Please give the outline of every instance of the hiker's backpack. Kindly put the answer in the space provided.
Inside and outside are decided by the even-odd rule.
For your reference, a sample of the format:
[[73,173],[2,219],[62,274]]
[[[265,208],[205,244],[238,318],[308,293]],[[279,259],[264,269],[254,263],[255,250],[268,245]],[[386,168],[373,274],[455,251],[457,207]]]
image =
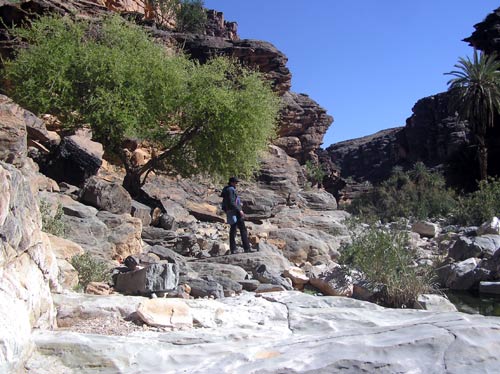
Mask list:
[[229,208],[227,202],[228,204],[228,189],[232,187],[229,186],[225,186],[227,187],[224,187],[220,195],[223,199],[221,205],[221,207],[222,211],[226,212],[230,209],[227,208]]

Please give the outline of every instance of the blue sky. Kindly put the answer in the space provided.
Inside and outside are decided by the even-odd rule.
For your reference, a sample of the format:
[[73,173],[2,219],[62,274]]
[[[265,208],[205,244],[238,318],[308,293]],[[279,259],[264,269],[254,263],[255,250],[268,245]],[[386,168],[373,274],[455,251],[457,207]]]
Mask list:
[[335,120],[325,136],[323,147],[339,141],[368,135],[387,128],[403,126],[417,100],[446,90],[449,77],[442,74],[452,70],[459,57],[472,54],[472,48],[462,41],[474,31],[473,25],[481,21],[500,4],[499,0],[308,0],[205,0],[205,7],[222,11],[226,20],[238,22],[239,38],[265,40],[272,43],[288,57],[288,66],[292,73],[292,91],[307,94],[325,108]]

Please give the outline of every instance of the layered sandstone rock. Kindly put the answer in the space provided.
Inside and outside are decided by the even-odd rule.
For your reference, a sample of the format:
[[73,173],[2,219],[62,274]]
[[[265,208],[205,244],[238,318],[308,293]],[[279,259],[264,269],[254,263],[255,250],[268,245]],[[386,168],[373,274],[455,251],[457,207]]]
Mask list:
[[340,168],[342,178],[351,177],[358,181],[367,181],[376,183],[387,178],[396,164],[407,169],[418,161],[424,162],[428,167],[443,167],[451,181],[459,183],[459,176],[467,172],[473,173],[475,168],[474,157],[470,150],[471,140],[470,128],[466,122],[458,120],[455,114],[450,113],[449,100],[449,94],[445,92],[419,100],[412,109],[413,115],[407,119],[405,127],[383,130],[368,136],[333,144],[327,148],[331,161]]
[[21,368],[32,348],[31,331],[35,327],[45,329],[55,327],[55,314],[50,289],[59,290],[58,271],[55,257],[46,241],[42,241],[41,224],[41,218],[36,200],[27,182],[19,171],[10,165],[0,162],[0,300],[0,332],[0,372],[15,372]]
[[282,97],[284,106],[281,112],[280,121],[280,126],[278,132],[279,137],[274,143],[282,148],[291,156],[303,163],[307,160],[317,160],[316,152],[322,144],[325,133],[333,121],[333,117],[327,114],[325,109],[321,107],[307,95],[290,92],[286,92]]

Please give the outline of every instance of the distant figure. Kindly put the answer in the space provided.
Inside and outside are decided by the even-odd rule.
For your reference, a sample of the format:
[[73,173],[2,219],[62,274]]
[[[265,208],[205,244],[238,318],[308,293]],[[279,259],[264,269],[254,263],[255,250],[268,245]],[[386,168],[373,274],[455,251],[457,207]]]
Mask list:
[[222,209],[226,212],[227,222],[230,226],[229,241],[231,254],[236,254],[236,229],[239,228],[244,252],[251,252],[246,228],[244,220],[245,215],[242,209],[241,200],[237,194],[236,187],[239,181],[236,177],[231,177],[227,186],[224,187],[220,195],[223,199],[222,205]]

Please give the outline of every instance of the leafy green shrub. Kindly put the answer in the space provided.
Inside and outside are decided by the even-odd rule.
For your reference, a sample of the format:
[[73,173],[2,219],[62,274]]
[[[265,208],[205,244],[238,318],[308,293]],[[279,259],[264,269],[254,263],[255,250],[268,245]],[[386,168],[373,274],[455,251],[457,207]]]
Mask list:
[[89,122],[98,141],[117,147],[124,135],[135,136],[138,129],[158,123],[171,123],[178,111],[179,101],[184,96],[191,62],[185,56],[169,56],[164,47],[156,43],[140,28],[114,16],[103,20],[101,24],[54,17],[43,17],[32,23],[31,28],[14,28],[12,33],[26,42],[27,48],[17,50],[15,59],[5,63],[4,77],[7,82],[8,93],[15,101],[38,114],[49,113],[56,115],[67,125],[78,125]]
[[180,7],[177,8],[176,16],[177,26],[176,26],[178,30],[184,32],[199,33],[203,32],[207,23],[207,17],[206,12],[204,8],[204,2],[201,0],[180,0]]
[[41,215],[42,219],[42,231],[52,234],[56,236],[63,237],[65,233],[66,229],[65,224],[62,218],[64,214],[61,204],[58,204],[56,211],[52,212],[50,205],[46,200],[40,200],[39,205]]
[[402,217],[411,217],[420,219],[441,217],[446,216],[452,212],[456,205],[455,193],[446,187],[444,178],[441,174],[429,171],[421,162],[415,164],[413,169],[407,172],[396,168],[390,178],[366,193],[361,195],[352,201],[351,205],[346,209],[357,216],[374,217],[383,221],[394,221]]
[[458,223],[468,225],[479,225],[495,216],[500,215],[500,179],[496,178],[490,178],[479,182],[479,189],[471,194],[459,198],[457,207],[454,213],[454,220]]
[[320,163],[316,164],[309,160],[304,165],[306,173],[307,179],[311,182],[311,186],[318,185],[318,187],[320,187],[326,174],[321,165]]
[[368,283],[368,287],[373,290],[382,289],[379,302],[387,306],[400,307],[406,306],[412,307],[419,294],[428,293],[433,291],[432,270],[423,268],[417,268],[414,263],[414,253],[408,246],[408,235],[405,231],[377,228],[372,226],[360,232],[352,233],[353,237],[352,243],[345,246],[341,253],[341,262],[360,271]]
[[78,289],[85,289],[87,285],[91,282],[110,282],[110,269],[108,265],[102,260],[92,256],[90,253],[86,252],[82,254],[74,256],[71,260],[71,263],[78,273],[79,279]]

